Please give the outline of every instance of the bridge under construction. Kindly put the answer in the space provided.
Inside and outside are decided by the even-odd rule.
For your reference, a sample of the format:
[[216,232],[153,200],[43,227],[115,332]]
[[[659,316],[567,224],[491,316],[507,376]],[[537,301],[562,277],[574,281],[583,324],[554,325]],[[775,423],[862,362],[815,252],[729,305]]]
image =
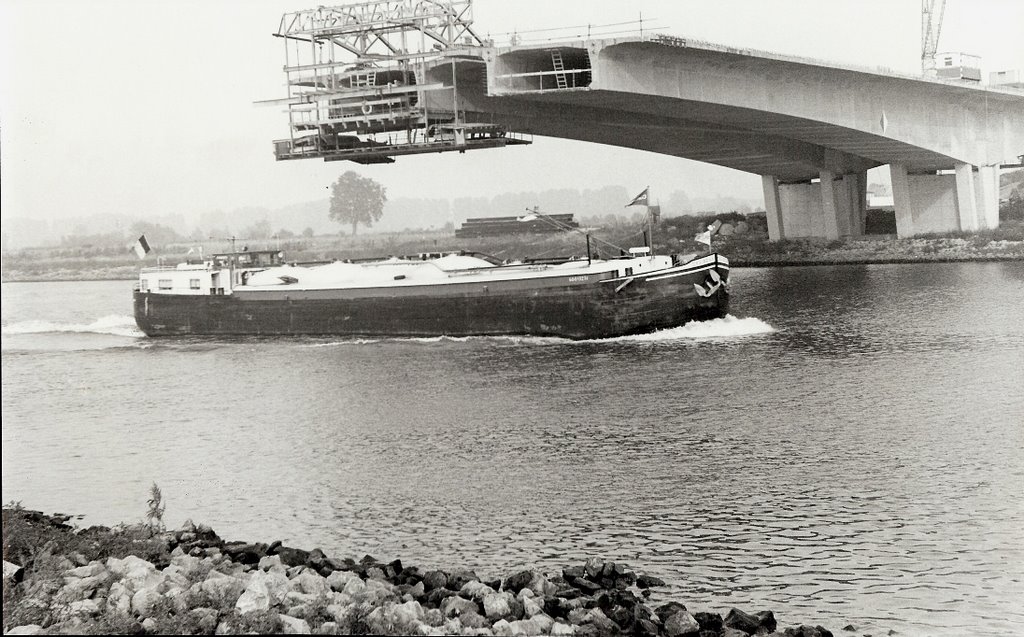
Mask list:
[[378,0],[284,14],[276,35],[284,42],[289,138],[274,141],[275,158],[388,163],[403,155],[483,149],[530,143],[533,135],[588,141],[650,151],[729,167],[761,175],[771,239],[813,236],[835,238],[864,234],[867,169],[889,165],[899,236],[956,230],[973,231],[998,226],[999,166],[1018,163],[1024,152],[1024,90],[1010,86],[986,86],[957,79],[903,75],[653,34],[570,38],[565,41],[497,46],[473,30],[472,0]]

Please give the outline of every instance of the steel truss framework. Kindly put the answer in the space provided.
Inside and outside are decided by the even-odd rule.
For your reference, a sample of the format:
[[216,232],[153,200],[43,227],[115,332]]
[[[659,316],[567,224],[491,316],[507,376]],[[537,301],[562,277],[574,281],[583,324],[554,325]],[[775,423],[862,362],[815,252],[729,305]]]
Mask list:
[[[376,0],[369,2],[288,13],[283,16],[276,36],[284,42],[291,138],[274,142],[277,159],[322,158],[329,161],[346,159],[362,163],[390,162],[398,155],[492,147],[527,142],[496,126],[465,124],[459,114],[454,56],[463,56],[484,45],[472,28],[472,0]],[[438,82],[438,69],[450,64],[451,74]]]

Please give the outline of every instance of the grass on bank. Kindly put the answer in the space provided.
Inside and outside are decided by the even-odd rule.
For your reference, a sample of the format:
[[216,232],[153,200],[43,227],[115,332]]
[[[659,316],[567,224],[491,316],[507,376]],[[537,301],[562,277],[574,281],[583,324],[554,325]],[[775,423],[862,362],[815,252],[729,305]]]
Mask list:
[[[723,214],[666,218],[653,228],[653,242],[656,253],[691,253],[701,248],[692,238],[717,219],[736,228],[745,224],[745,232],[714,237],[714,249],[729,256],[735,266],[779,263],[962,260],[982,258],[1024,258],[1024,220],[1005,219],[999,228],[973,232],[934,233],[900,240],[893,234],[875,234],[832,241],[816,238],[769,241],[764,215]],[[402,233],[300,237],[282,241],[270,240],[237,243],[239,249],[245,244],[251,249],[281,249],[289,262],[314,262],[443,251],[478,251],[503,259],[518,259],[526,257],[586,256],[586,237],[579,232],[544,235],[512,235],[463,239],[448,231],[416,231]],[[175,264],[195,256],[196,244],[159,245],[142,261],[129,252],[119,255],[103,250],[56,248],[23,249],[4,255],[2,275],[4,281],[83,280],[130,280],[136,278],[139,268],[163,263]],[[624,222],[591,229],[591,250],[606,258],[619,254],[602,241],[623,248],[643,245],[643,225]],[[231,250],[228,244],[209,243],[203,246],[206,254]],[[886,225],[874,222],[868,227],[869,233],[885,229]]]

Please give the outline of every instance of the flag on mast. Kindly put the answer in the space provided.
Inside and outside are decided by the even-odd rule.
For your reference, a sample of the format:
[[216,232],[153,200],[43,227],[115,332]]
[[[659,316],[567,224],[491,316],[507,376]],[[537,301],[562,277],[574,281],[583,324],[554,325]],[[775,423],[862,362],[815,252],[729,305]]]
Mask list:
[[705,244],[710,248],[712,244],[712,237],[718,230],[722,224],[720,220],[715,220],[715,222],[707,226],[706,231],[697,234],[694,238],[696,242]]
[[639,194],[628,204],[624,207],[628,207],[636,205],[648,205],[648,199],[649,185],[646,189]]
[[139,238],[133,248],[135,252],[140,259],[144,258],[151,249],[146,239],[144,234],[139,237]]

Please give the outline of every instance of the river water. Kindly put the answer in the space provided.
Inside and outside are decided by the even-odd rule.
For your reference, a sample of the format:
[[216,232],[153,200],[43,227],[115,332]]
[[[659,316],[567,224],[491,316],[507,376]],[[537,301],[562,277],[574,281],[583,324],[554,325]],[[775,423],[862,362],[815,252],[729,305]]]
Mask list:
[[747,269],[734,270],[732,316],[647,336],[585,342],[532,338],[355,340],[333,339],[147,339],[137,332],[130,316],[131,282],[4,283],[2,289],[3,501],[20,500],[26,507],[84,515],[81,525],[141,520],[152,482],[163,489],[170,527],[190,518],[209,524],[227,539],[275,541],[343,557],[370,555],[430,567],[468,566],[489,577],[521,567],[558,567],[595,556],[618,560],[669,582],[662,598],[678,599],[693,611],[774,610],[782,626],[816,622],[836,631],[851,623],[862,633],[907,635],[1020,634],[1024,626],[1024,262]]

